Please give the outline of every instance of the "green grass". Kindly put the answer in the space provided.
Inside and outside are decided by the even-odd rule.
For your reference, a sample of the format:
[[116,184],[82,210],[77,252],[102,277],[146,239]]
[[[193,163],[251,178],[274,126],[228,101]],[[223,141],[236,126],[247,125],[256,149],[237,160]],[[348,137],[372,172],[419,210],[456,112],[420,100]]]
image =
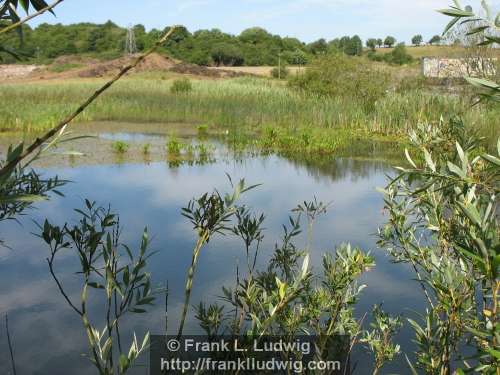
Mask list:
[[[234,139],[249,141],[248,134],[257,135],[260,143],[270,147],[301,148],[305,145],[312,151],[333,151],[339,144],[354,137],[394,139],[402,138],[418,123],[439,121],[440,116],[462,114],[467,124],[476,128],[486,137],[496,138],[499,132],[500,109],[492,106],[488,108],[478,106],[471,109],[469,102],[456,96],[414,90],[402,93],[391,92],[377,102],[374,111],[367,112],[354,100],[324,97],[297,92],[280,83],[264,79],[243,78],[230,80],[213,80],[193,81],[193,89],[189,96],[170,93],[171,81],[151,80],[129,78],[116,84],[81,115],[78,121],[173,122],[195,123],[207,125],[212,129],[227,129]],[[61,82],[43,82],[29,85],[15,84],[0,85],[0,99],[3,104],[0,108],[1,130],[43,131],[49,128],[75,108],[104,81],[98,80],[77,80]]]
[[80,68],[84,66],[83,64],[70,63],[66,63],[64,64],[56,64],[49,67],[49,70],[56,73],[59,73],[75,69]]

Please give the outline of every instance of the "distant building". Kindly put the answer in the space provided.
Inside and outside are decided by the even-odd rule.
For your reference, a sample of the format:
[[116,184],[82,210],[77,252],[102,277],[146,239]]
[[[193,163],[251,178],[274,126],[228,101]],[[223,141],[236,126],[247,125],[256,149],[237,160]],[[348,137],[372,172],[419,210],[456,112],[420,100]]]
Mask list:
[[444,78],[457,78],[467,76],[492,76],[496,74],[496,66],[497,58],[451,58],[429,57],[425,57],[422,64],[423,74],[425,77]]

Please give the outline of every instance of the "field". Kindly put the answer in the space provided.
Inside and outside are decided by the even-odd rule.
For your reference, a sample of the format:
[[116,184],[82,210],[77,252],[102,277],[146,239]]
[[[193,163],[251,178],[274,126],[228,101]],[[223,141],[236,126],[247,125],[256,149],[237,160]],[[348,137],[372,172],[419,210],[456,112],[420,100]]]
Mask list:
[[[312,153],[329,153],[353,139],[404,140],[410,129],[420,123],[437,122],[441,115],[445,117],[462,113],[466,124],[478,129],[483,135],[491,139],[498,135],[499,109],[492,107],[481,111],[478,107],[470,108],[470,102],[455,95],[411,88],[403,92],[394,89],[377,102],[373,110],[367,111],[356,100],[307,94],[290,88],[283,82],[261,78],[241,78],[220,80],[192,79],[193,89],[189,93],[174,93],[170,91],[174,76],[167,79],[154,73],[144,73],[121,81],[82,114],[78,121],[108,121],[204,124],[212,130],[222,130],[230,132],[234,142],[243,145],[258,141],[260,146],[282,151],[306,150]],[[0,85],[0,99],[4,104],[0,110],[3,132],[17,131],[38,132],[48,129],[101,85],[104,79],[74,79],[65,81],[55,80],[33,82],[28,85],[19,82]]]
[[[463,47],[451,46],[436,46],[427,45],[423,46],[408,46],[406,47],[409,54],[414,58],[419,59],[425,57],[446,57],[451,58],[464,56],[465,50]],[[380,53],[388,53],[392,52],[395,48],[377,48],[376,51]],[[500,56],[500,48],[496,53]]]

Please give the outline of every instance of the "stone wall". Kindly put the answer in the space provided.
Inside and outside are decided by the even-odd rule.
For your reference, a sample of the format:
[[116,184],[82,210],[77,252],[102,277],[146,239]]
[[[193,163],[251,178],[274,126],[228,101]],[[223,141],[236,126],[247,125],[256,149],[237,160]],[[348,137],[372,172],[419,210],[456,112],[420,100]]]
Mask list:
[[454,78],[466,76],[483,76],[484,74],[489,75],[494,75],[496,71],[495,67],[497,59],[479,58],[460,59],[456,58],[447,58],[425,57],[422,64],[423,70],[423,75],[427,77],[448,78]]

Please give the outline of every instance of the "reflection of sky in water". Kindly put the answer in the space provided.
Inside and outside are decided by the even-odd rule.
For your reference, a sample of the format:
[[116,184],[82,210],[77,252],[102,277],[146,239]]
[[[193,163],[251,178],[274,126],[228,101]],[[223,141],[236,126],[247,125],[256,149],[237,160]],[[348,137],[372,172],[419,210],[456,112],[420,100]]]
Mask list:
[[140,133],[126,132],[128,133],[122,132],[116,132],[114,133],[103,133],[99,134],[99,138],[106,140],[114,141],[133,142],[144,142],[151,141],[163,138],[166,136],[163,134]]
[[[226,171],[235,180],[244,176],[249,184],[262,183],[261,187],[248,193],[242,202],[267,215],[265,244],[260,263],[265,265],[273,245],[281,235],[281,224],[285,223],[290,210],[303,201],[316,197],[320,200],[333,202],[330,213],[318,220],[314,230],[315,238],[312,263],[316,270],[320,269],[322,252],[333,250],[335,245],[348,241],[374,253],[377,259],[377,267],[362,280],[368,284],[357,310],[360,317],[376,303],[383,302],[385,310],[409,314],[401,308],[417,309],[422,300],[417,285],[410,280],[413,276],[403,265],[391,265],[384,253],[376,248],[374,232],[385,219],[382,214],[382,199],[374,188],[384,185],[388,168],[383,164],[349,160],[335,160],[326,168],[305,167],[273,156],[247,159],[241,162],[220,162],[209,165],[169,169],[166,164],[97,166],[49,171],[74,182],[63,188],[66,198],[57,198],[39,205],[32,215],[39,221],[46,217],[59,224],[76,219],[72,209],[81,207],[85,197],[104,205],[110,204],[120,214],[123,230],[122,242],[137,246],[143,227],[147,225],[154,238],[152,249],[159,251],[149,265],[155,285],[169,281],[171,292],[169,313],[171,330],[176,329],[185,280],[185,272],[190,262],[194,236],[189,223],[180,214],[180,209],[193,197],[213,188],[227,191]],[[21,227],[13,222],[2,223],[2,236],[13,249],[0,249],[0,315],[8,312],[19,373],[66,374],[70,363],[72,375],[88,373],[88,361],[79,354],[86,352],[85,337],[78,318],[66,305],[49,276],[45,259],[49,251],[30,233],[36,229],[28,217],[23,217]],[[191,302],[196,305],[201,299],[210,302],[221,294],[221,284],[234,284],[236,264],[244,264],[243,249],[237,239],[230,237],[218,237],[201,254]],[[158,334],[163,332],[163,304],[161,300],[151,313],[127,321],[129,327],[140,334],[147,329]],[[78,298],[78,284],[75,275],[75,258],[62,254],[57,267],[71,294]],[[0,331],[0,358],[9,358],[4,327]],[[410,338],[406,330],[399,336],[404,348],[409,348]],[[0,373],[9,371],[9,361],[0,360]],[[186,333],[198,332],[192,321],[187,327]]]

